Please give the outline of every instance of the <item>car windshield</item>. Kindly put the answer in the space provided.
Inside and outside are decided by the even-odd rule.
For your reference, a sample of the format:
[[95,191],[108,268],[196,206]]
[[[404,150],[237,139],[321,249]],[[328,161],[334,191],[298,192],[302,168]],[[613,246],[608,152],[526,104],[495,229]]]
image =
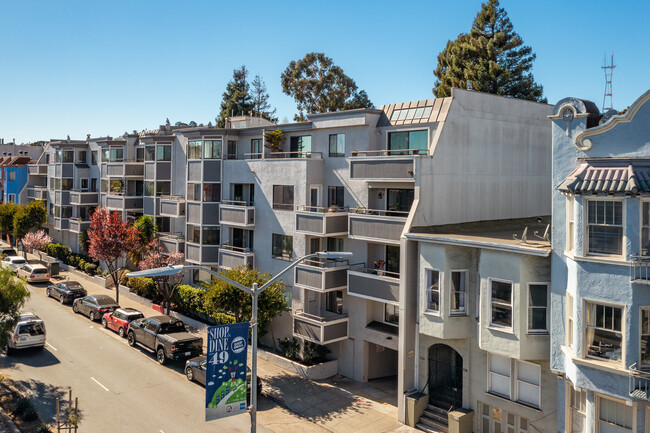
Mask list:
[[47,269],[41,268],[36,268],[32,270],[33,275],[34,274],[45,274],[47,273]]
[[168,333],[181,332],[185,332],[185,328],[183,323],[179,321],[177,322],[167,323],[163,323],[160,325],[160,329],[158,333],[163,334]]
[[14,264],[23,264],[27,262],[24,259],[20,258],[16,259],[12,259],[11,262]]
[[69,284],[67,285],[68,289],[73,290],[80,290],[84,288],[81,285],[77,284]]
[[19,325],[18,332],[20,334],[35,336],[44,334],[44,328],[42,323],[36,322],[34,323],[27,323]]

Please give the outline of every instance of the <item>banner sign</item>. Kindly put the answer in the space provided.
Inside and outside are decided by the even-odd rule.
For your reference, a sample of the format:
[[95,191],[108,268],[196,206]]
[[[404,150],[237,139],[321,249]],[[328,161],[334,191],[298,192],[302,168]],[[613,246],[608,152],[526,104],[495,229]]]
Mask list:
[[213,420],[247,412],[247,354],[249,322],[208,327],[207,345],[206,386],[206,421]]

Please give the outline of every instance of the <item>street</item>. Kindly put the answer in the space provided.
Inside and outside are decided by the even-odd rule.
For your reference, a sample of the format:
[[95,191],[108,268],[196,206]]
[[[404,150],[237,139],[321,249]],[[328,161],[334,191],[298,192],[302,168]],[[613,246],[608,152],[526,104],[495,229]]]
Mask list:
[[[56,396],[67,399],[69,386],[79,401],[81,432],[139,432],[172,433],[229,431],[234,432],[246,432],[250,430],[250,416],[244,414],[208,423],[204,422],[204,387],[187,380],[183,373],[184,362],[172,362],[164,366],[158,365],[153,355],[141,347],[132,348],[113,331],[103,329],[100,322],[92,322],[85,316],[74,314],[71,308],[45,296],[45,284],[27,285],[32,295],[23,311],[33,311],[45,321],[47,330],[47,344],[44,350],[27,350],[10,357],[0,355],[0,368],[3,373],[30,390],[32,398],[44,422],[55,423]],[[263,397],[259,401],[259,411],[273,410],[273,403]],[[258,416],[258,432],[269,431],[261,426]],[[104,293],[88,288],[89,294]]]

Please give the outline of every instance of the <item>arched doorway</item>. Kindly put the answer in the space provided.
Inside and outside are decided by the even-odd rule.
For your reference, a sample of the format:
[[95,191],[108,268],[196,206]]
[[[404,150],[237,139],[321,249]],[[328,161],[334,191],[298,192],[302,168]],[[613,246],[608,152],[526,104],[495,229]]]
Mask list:
[[463,371],[463,360],[459,353],[450,347],[444,344],[434,344],[429,349],[429,403],[442,409],[449,410],[462,406]]

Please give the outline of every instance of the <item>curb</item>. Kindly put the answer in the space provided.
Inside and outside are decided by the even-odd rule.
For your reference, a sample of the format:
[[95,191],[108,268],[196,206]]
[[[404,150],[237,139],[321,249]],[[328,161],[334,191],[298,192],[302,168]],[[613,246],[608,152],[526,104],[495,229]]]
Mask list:
[[4,411],[4,410],[0,408],[0,420],[2,424],[7,427],[10,433],[21,433],[18,429],[14,423]]

